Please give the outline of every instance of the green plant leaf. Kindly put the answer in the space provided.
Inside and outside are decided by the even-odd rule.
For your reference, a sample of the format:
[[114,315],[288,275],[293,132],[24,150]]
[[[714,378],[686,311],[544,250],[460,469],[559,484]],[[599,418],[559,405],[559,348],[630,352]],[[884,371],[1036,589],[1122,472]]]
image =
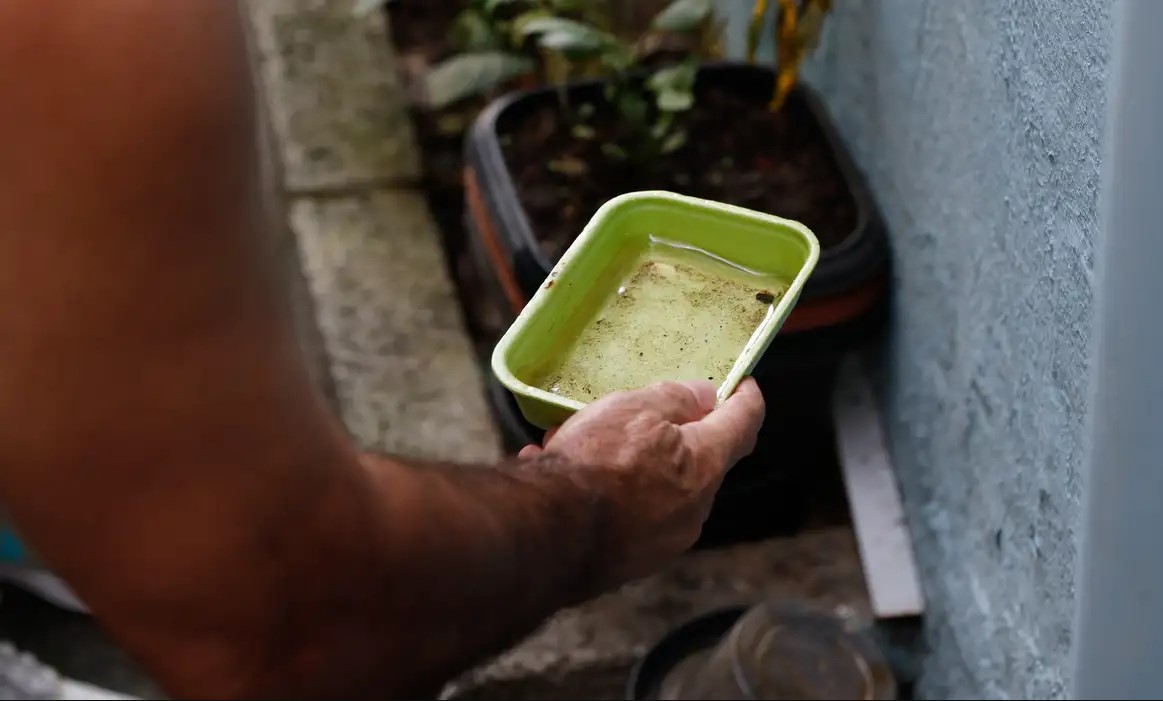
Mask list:
[[712,0],[675,0],[655,17],[652,23],[654,29],[665,32],[684,33],[695,31],[712,12]]
[[617,108],[622,118],[629,124],[644,124],[648,115],[648,101],[640,94],[633,91],[626,91],[618,96],[617,104]]
[[698,63],[693,60],[688,60],[679,64],[658,70],[649,79],[648,84],[651,89],[657,91],[671,90],[678,91],[692,91],[697,77]]
[[651,137],[656,141],[664,139],[673,127],[675,113],[669,112],[663,112],[652,126],[650,130]]
[[484,0],[484,8],[488,14],[494,14],[500,7],[520,1],[521,0]]
[[627,159],[628,153],[620,146],[610,142],[606,142],[600,145],[602,153],[613,160],[623,161]]
[[662,153],[667,154],[672,153],[676,151],[686,144],[687,138],[687,133],[683,130],[676,130],[667,137],[663,142],[661,146]]
[[657,94],[656,104],[659,109],[666,112],[680,112],[688,110],[694,105],[694,94],[688,91],[664,90]]
[[519,46],[523,45],[533,33],[526,30],[527,25],[535,20],[553,17],[549,11],[544,9],[533,9],[522,13],[513,18],[510,24],[510,31],[513,44]]
[[534,18],[525,22],[522,29],[524,36],[537,36],[539,45],[546,49],[578,57],[596,55],[614,43],[614,38],[605,32],[585,23],[565,18],[548,16]]
[[531,20],[524,25],[524,30],[527,35],[540,34],[551,32],[565,32],[583,35],[597,34],[601,35],[606,34],[595,27],[579,21],[552,15],[544,15]]
[[448,59],[433,68],[426,77],[427,100],[432,107],[441,108],[466,98],[480,95],[502,84],[508,80],[535,70],[535,63],[529,58],[514,54],[494,51],[459,55]]
[[580,140],[591,140],[596,137],[596,132],[592,126],[585,124],[575,124],[572,128],[572,133],[574,137]]
[[648,81],[648,86],[655,94],[656,105],[662,112],[679,112],[689,110],[695,102],[694,88],[698,67],[694,60],[688,60],[677,65],[661,69],[652,74]]
[[501,49],[504,43],[502,37],[498,35],[495,27],[487,18],[474,9],[468,9],[457,15],[453,28],[453,34],[462,51],[473,53]]
[[603,44],[593,42],[565,32],[551,32],[540,35],[539,45],[544,49],[561,53],[572,59],[582,59],[599,54],[604,48]]

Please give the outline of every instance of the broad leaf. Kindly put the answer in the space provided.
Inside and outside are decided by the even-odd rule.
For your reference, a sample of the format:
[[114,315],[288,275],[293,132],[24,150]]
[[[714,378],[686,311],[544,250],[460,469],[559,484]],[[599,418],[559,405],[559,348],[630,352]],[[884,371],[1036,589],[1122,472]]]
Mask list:
[[541,35],[538,44],[544,49],[560,53],[571,59],[578,60],[594,56],[602,52],[605,47],[603,43],[597,43],[566,32],[550,32]]
[[455,56],[434,67],[426,77],[427,100],[432,107],[440,108],[470,97],[481,95],[515,77],[532,72],[536,66],[532,60],[523,56],[501,52],[484,52]]
[[537,35],[540,47],[569,54],[592,55],[601,51],[613,42],[613,36],[590,25],[570,19],[557,17],[538,17],[525,22],[522,27],[523,36]]
[[649,79],[649,88],[656,93],[656,105],[662,112],[679,112],[689,110],[694,104],[694,88],[698,67],[694,60],[688,60],[678,65],[658,70]]
[[693,89],[697,75],[698,65],[694,60],[688,60],[677,65],[657,70],[651,77],[648,83],[651,89],[657,91],[670,90],[689,91]]
[[621,44],[613,44],[609,49],[603,52],[601,56],[601,64],[608,72],[617,76],[623,74],[632,69],[636,65],[637,59],[633,49]]
[[529,24],[533,21],[553,17],[546,9],[534,9],[522,13],[518,15],[511,21],[510,26],[511,40],[514,45],[522,46],[527,39],[534,34],[526,29]]
[[675,0],[655,17],[652,24],[656,30],[667,32],[684,33],[695,31],[712,12],[712,0]]
[[688,91],[668,90],[663,90],[657,94],[657,107],[664,112],[679,112],[688,110],[694,105],[694,94]]
[[484,6],[486,11],[490,14],[494,13],[496,10],[505,5],[512,4],[521,0],[484,0]]

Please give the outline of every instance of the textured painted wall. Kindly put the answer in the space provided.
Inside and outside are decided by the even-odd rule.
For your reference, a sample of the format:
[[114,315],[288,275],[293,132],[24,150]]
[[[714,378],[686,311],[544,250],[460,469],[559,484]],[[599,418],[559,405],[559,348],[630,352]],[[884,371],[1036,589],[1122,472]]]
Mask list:
[[1064,694],[1072,613],[1079,484],[1088,371],[1093,251],[1111,21],[1109,0],[904,0],[868,2],[841,0],[809,77],[823,92],[870,180],[893,234],[896,281],[894,340],[885,361],[888,425],[930,602],[928,660],[921,691],[928,697],[1048,698]]
[[1067,680],[1091,314],[1092,260],[1111,23],[1110,0],[839,0],[807,78],[821,89],[867,175],[892,231],[896,272],[894,334],[884,362],[888,426],[929,600],[928,637],[931,647],[920,692],[928,697],[1048,698],[1063,695]]

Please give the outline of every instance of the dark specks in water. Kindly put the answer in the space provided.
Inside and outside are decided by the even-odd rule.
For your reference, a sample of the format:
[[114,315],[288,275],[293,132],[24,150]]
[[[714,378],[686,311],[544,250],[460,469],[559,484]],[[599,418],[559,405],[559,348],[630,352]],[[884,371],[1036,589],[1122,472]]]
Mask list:
[[772,303],[775,299],[775,295],[770,292],[765,290],[760,292],[755,295],[756,300],[763,303],[768,304]]

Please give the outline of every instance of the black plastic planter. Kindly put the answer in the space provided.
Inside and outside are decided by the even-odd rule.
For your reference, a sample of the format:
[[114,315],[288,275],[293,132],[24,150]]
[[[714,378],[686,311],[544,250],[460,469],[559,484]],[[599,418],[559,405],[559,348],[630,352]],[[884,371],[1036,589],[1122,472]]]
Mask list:
[[[559,99],[558,91],[551,87],[509,94],[490,105],[478,118],[466,140],[466,175],[467,223],[476,242],[477,265],[494,272],[509,314],[515,315],[546,277],[555,263],[542,252],[520,201],[502,150],[501,137],[533,111]],[[843,322],[864,312],[882,294],[890,256],[883,223],[866,185],[820,100],[809,87],[799,86],[788,100],[802,104],[824,137],[857,209],[856,226],[839,244],[823,250],[816,269],[801,298],[801,302],[785,326],[785,334],[798,333]],[[762,106],[770,97],[775,76],[770,68],[737,63],[715,63],[703,67],[698,78]],[[580,103],[600,98],[602,82],[577,83],[568,88],[570,102]]]

